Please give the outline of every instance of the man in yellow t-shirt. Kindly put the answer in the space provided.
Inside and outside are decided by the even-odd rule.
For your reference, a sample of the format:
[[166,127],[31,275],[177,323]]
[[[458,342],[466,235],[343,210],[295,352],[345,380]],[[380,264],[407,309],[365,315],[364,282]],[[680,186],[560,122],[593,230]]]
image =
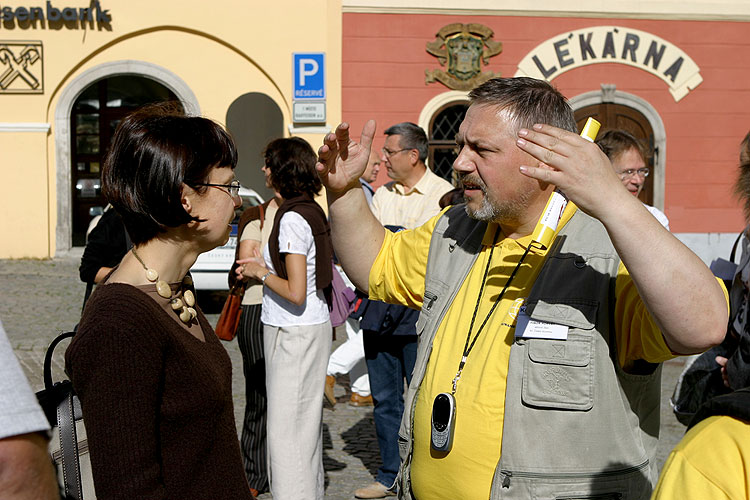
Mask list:
[[[505,433],[522,434],[532,443],[545,424],[506,428],[508,405],[523,410],[518,400],[505,398],[511,382],[509,374],[525,370],[512,362],[514,345],[525,344],[530,357],[553,357],[560,353],[591,348],[586,342],[567,337],[568,327],[525,319],[525,303],[548,256],[544,250],[529,251],[533,231],[556,185],[574,202],[560,215],[563,231],[586,216],[574,213],[577,206],[600,222],[623,265],[611,269],[614,285],[611,300],[603,302],[612,340],[612,355],[595,346],[591,366],[604,367],[614,381],[655,372],[655,364],[675,355],[699,352],[721,341],[727,319],[726,293],[701,260],[668,232],[624,188],[603,152],[577,135],[571,110],[562,96],[546,82],[525,78],[493,79],[470,93],[471,104],[456,139],[460,152],[453,166],[466,191],[465,215],[487,224],[473,263],[460,283],[445,283],[455,296],[443,300],[424,290],[430,243],[441,216],[435,217],[419,228],[392,235],[367,214],[364,198],[354,189],[372,142],[374,122],[366,124],[359,144],[350,140],[346,123],[327,136],[319,152],[318,170],[328,191],[334,247],[349,277],[373,297],[423,309],[420,350],[410,391],[415,405],[405,410],[403,460],[400,495],[405,498],[524,498],[530,491],[568,480],[560,496],[579,497],[574,464],[555,463],[556,442],[533,443],[553,466],[543,486],[539,474],[499,470]],[[562,430],[561,440],[580,443],[579,455],[607,456],[603,450],[622,446],[576,425],[571,412],[541,407],[538,411],[554,422],[570,422],[570,431]],[[453,394],[457,414],[451,450],[438,452],[431,443],[431,420],[435,396],[440,393]],[[627,422],[633,435],[646,433],[636,425],[654,405],[618,397],[638,397],[615,385],[609,397],[620,403],[607,408],[613,422]],[[559,383],[571,372],[551,366],[540,371],[560,409],[570,404]],[[584,493],[601,492],[615,466],[602,461],[600,475]],[[626,492],[648,461],[620,472]],[[528,333],[554,340],[545,344],[516,339]],[[601,384],[602,376],[585,370],[593,384]],[[438,314],[438,325],[425,328],[433,314]],[[352,244],[355,233],[371,235]],[[642,242],[649,241],[651,252],[642,252]],[[598,414],[595,406],[580,413]],[[438,300],[437,312],[426,314]],[[445,276],[453,276],[455,270],[445,269]],[[466,218],[454,209],[453,216]]]
[[[451,391],[451,383],[463,350],[472,315],[465,311],[473,311],[483,279],[483,273],[491,252],[490,269],[497,269],[496,283],[487,283],[476,317],[483,320],[531,240],[531,234],[517,239],[503,238],[493,246],[493,237],[498,225],[490,224],[483,238],[482,252],[466,278],[441,324],[433,340],[431,357],[417,397],[414,419],[414,456],[411,469],[412,487],[416,498],[488,498],[493,472],[502,452],[497,430],[503,428],[504,400],[508,361],[517,313],[544,262],[546,252],[529,253],[485,328],[492,333],[480,334],[461,375],[460,388],[455,394],[456,406],[461,410],[461,421],[470,425],[457,427],[451,452],[439,460],[430,460],[434,452],[430,448],[430,414],[436,394]],[[437,221],[436,217],[412,233],[387,234],[383,247],[390,250],[379,254],[370,273],[370,293],[373,298],[385,300],[400,296],[408,296],[414,307],[422,307],[425,267],[401,266],[417,255],[425,262],[432,232]],[[620,264],[616,290],[618,306],[615,310],[616,331],[621,365],[630,366],[636,359],[657,363],[673,357],[656,325],[648,314],[626,269]],[[575,207],[569,204],[560,222],[562,228],[575,212]],[[631,332],[627,339],[620,338],[623,331]],[[445,484],[452,485],[456,490],[446,490]],[[469,476],[473,481],[462,481]],[[435,477],[444,478],[437,483]]]

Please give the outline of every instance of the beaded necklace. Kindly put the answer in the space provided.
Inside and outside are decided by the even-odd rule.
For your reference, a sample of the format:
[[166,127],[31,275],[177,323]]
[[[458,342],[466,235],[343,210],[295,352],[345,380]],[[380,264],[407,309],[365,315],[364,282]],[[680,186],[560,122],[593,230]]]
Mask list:
[[183,279],[180,286],[177,291],[173,292],[168,282],[159,279],[159,275],[157,271],[148,267],[137,253],[134,246],[131,250],[134,256],[143,267],[145,271],[146,278],[149,282],[154,283],[158,295],[168,300],[171,308],[179,317],[183,323],[188,324],[197,317],[197,312],[194,308],[196,303],[194,293],[189,289],[183,290],[183,287],[192,285],[192,281],[191,277],[186,275]]

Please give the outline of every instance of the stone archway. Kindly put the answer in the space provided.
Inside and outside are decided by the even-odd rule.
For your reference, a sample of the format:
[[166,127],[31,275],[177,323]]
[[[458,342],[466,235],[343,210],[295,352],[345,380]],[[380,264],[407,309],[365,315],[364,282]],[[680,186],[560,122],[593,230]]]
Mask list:
[[72,149],[70,124],[73,107],[80,94],[96,81],[110,77],[122,75],[133,75],[152,79],[165,87],[175,94],[188,114],[200,114],[200,108],[196,96],[182,79],[167,69],[148,62],[129,60],[104,63],[89,69],[77,76],[62,90],[55,109],[54,126],[56,170],[57,221],[56,227],[55,254],[69,251],[72,246],[72,198],[71,153]]

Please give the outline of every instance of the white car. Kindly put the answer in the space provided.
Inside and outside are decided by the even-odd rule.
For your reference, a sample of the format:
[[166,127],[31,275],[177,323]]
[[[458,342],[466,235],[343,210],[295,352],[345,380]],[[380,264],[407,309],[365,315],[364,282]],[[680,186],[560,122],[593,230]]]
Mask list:
[[231,225],[232,229],[228,242],[224,245],[200,255],[190,270],[196,290],[228,290],[228,273],[234,261],[236,246],[238,242],[238,228],[239,216],[247,207],[261,205],[264,201],[260,195],[252,189],[241,187],[239,193],[243,202],[241,207],[236,210],[236,215]]

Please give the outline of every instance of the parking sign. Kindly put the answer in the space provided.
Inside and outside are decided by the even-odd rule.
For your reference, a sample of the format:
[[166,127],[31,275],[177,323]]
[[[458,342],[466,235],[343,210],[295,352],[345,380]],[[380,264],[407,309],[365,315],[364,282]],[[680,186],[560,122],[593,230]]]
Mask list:
[[293,100],[322,100],[326,99],[325,81],[325,53],[293,53],[293,60],[294,90]]

